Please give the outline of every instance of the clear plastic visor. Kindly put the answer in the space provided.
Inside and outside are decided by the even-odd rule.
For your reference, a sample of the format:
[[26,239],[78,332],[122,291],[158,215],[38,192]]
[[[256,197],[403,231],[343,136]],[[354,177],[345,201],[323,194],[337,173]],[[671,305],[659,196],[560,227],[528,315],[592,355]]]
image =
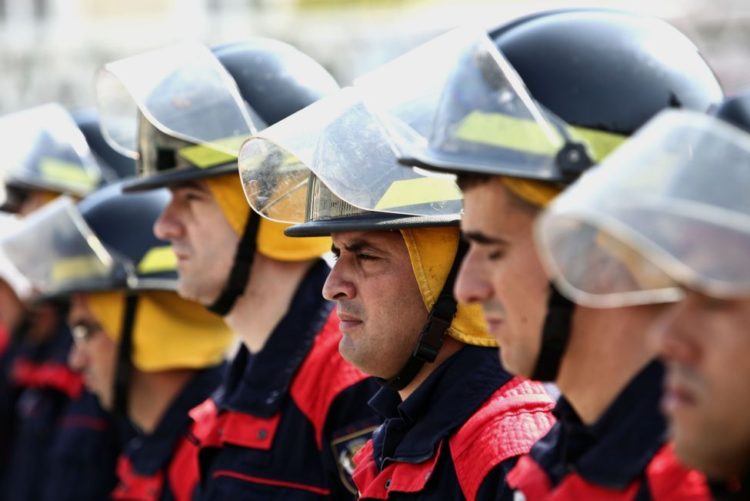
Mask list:
[[545,261],[560,284],[578,302],[594,306],[620,306],[668,301],[680,298],[680,287],[687,287],[718,298],[750,296],[750,188],[750,135],[715,118],[688,111],[666,111],[661,113],[609,158],[556,199],[539,221],[537,228],[538,243]]
[[355,84],[369,108],[383,123],[394,151],[402,161],[444,169],[464,170],[542,179],[559,179],[563,177],[558,164],[558,155],[566,144],[580,143],[583,147],[571,152],[568,161],[574,164],[598,157],[602,133],[569,126],[534,101],[517,72],[500,52],[484,31],[470,28],[461,28],[445,34],[356,80]]
[[0,117],[0,140],[4,158],[3,164],[0,170],[5,182],[14,181],[25,182],[51,190],[82,196],[94,189],[102,181],[102,173],[91,152],[82,133],[68,112],[59,104],[51,103]]
[[84,221],[73,201],[67,197],[60,197],[24,218],[23,223],[0,242],[0,247],[21,273],[43,294],[73,288],[75,284],[105,282],[111,277],[115,270],[114,259]]
[[257,134],[247,141],[240,151],[239,164],[243,188],[249,203],[256,212],[267,218],[284,223],[300,223],[305,221],[312,175],[339,199],[359,209],[409,215],[433,216],[459,214],[461,209],[461,194],[452,176],[427,176],[401,166],[390,148],[378,122],[363,104],[354,89],[348,88],[315,103]]
[[98,74],[96,80],[96,95],[104,136],[115,149],[133,158],[138,158],[139,110],[151,125],[166,135],[200,147],[198,151],[188,152],[198,158],[219,155],[235,159],[240,146],[249,135],[266,126],[242,99],[235,81],[209,49],[199,43],[184,43],[109,63]]

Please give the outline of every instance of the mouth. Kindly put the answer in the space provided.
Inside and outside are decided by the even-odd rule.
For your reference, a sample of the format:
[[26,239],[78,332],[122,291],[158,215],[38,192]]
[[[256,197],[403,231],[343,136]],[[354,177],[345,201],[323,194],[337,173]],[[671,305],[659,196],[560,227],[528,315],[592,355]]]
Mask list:
[[661,400],[661,408],[664,413],[668,415],[673,416],[685,411],[690,408],[696,406],[697,402],[694,392],[690,391],[686,386],[668,379],[665,383],[664,388],[664,393]]
[[362,320],[357,317],[344,313],[338,312],[339,320],[340,320],[339,325],[341,331],[346,334],[350,331],[362,325]]
[[485,314],[485,321],[488,332],[492,335],[496,337],[504,323],[503,319],[499,317],[495,316],[489,316]]

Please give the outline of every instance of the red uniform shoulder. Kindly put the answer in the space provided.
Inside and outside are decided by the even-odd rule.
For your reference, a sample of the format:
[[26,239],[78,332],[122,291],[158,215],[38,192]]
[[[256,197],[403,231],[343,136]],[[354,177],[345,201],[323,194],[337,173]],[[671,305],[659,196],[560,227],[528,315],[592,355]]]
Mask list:
[[668,500],[712,500],[706,477],[698,471],[689,468],[680,463],[675,455],[671,444],[666,444],[654,457],[647,467],[646,474],[652,498],[657,501]]
[[322,447],[322,433],[328,411],[334,399],[343,391],[369,377],[352,366],[342,358],[338,350],[341,334],[338,327],[339,319],[334,309],[317,336],[311,349],[294,378],[290,390],[291,397],[302,412],[314,426],[316,433],[316,440],[318,447]]
[[551,411],[554,403],[541,385],[516,377],[497,390],[471,417],[450,440],[450,449],[459,482],[466,498],[470,500],[474,499],[484,479],[491,470],[505,460],[527,453],[535,442],[549,431],[554,421]]

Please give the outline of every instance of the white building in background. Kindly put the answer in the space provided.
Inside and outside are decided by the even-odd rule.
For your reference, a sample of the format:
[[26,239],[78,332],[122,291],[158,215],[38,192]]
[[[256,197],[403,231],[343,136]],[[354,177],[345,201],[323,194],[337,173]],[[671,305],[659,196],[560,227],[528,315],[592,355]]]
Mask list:
[[[72,107],[93,105],[91,90],[94,73],[104,62],[185,39],[198,39],[210,44],[232,41],[253,35],[273,36],[292,43],[322,62],[343,83],[424,40],[463,21],[490,22],[551,6],[581,5],[580,1],[558,0],[94,0],[0,0],[0,114],[54,100]],[[750,85],[749,54],[744,48],[750,47],[750,3],[745,0],[674,0],[655,2],[643,0],[590,0],[595,5],[635,9],[669,19],[693,38],[711,62],[728,88],[733,89]]]

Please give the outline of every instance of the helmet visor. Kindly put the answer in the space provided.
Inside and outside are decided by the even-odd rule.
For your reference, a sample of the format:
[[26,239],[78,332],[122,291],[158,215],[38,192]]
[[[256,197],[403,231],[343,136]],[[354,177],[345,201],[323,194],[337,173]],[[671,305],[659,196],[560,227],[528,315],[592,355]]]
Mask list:
[[558,197],[538,223],[537,234],[544,259],[561,286],[578,302],[595,306],[619,306],[669,301],[680,297],[679,286],[686,286],[716,297],[750,296],[750,267],[746,258],[750,253],[750,204],[747,193],[750,188],[750,137],[745,133],[715,118],[687,111],[664,111],[600,166]]
[[570,126],[534,101],[517,72],[483,30],[462,28],[450,32],[423,45],[355,81],[367,104],[383,123],[398,157],[404,163],[442,170],[479,172],[545,180],[564,180],[576,175],[589,166],[596,155],[592,142],[603,141],[597,131],[580,130]]
[[74,290],[77,285],[86,284],[89,288],[97,284],[110,283],[116,272],[114,259],[84,221],[73,201],[67,197],[61,197],[27,216],[19,227],[3,239],[1,248],[17,268],[32,284],[40,292],[48,294],[64,290]]
[[102,172],[89,149],[84,136],[67,111],[60,105],[51,103],[0,117],[0,136],[4,153],[4,165],[0,172],[4,176],[3,183],[18,183],[33,188],[82,196],[93,190],[102,180]]
[[[108,63],[96,78],[96,93],[104,136],[116,150],[138,159],[139,147],[139,111],[147,123],[162,134],[180,141],[182,146],[178,155],[195,166],[204,168],[235,161],[240,145],[251,134],[265,126],[255,113],[245,104],[233,79],[209,49],[198,43],[185,43]],[[154,162],[148,162],[140,166],[145,171],[165,168]]]
[[[433,216],[459,214],[461,207],[461,193],[451,176],[427,176],[400,166],[389,146],[378,122],[363,104],[354,89],[349,88],[315,103],[252,137],[242,147],[239,160],[241,178],[247,199],[255,211],[267,218],[286,223],[299,223],[320,217],[308,213],[308,193],[319,192],[319,183],[334,196],[328,201],[336,205],[338,199],[358,209],[407,215]],[[333,206],[323,213],[341,215]]]

